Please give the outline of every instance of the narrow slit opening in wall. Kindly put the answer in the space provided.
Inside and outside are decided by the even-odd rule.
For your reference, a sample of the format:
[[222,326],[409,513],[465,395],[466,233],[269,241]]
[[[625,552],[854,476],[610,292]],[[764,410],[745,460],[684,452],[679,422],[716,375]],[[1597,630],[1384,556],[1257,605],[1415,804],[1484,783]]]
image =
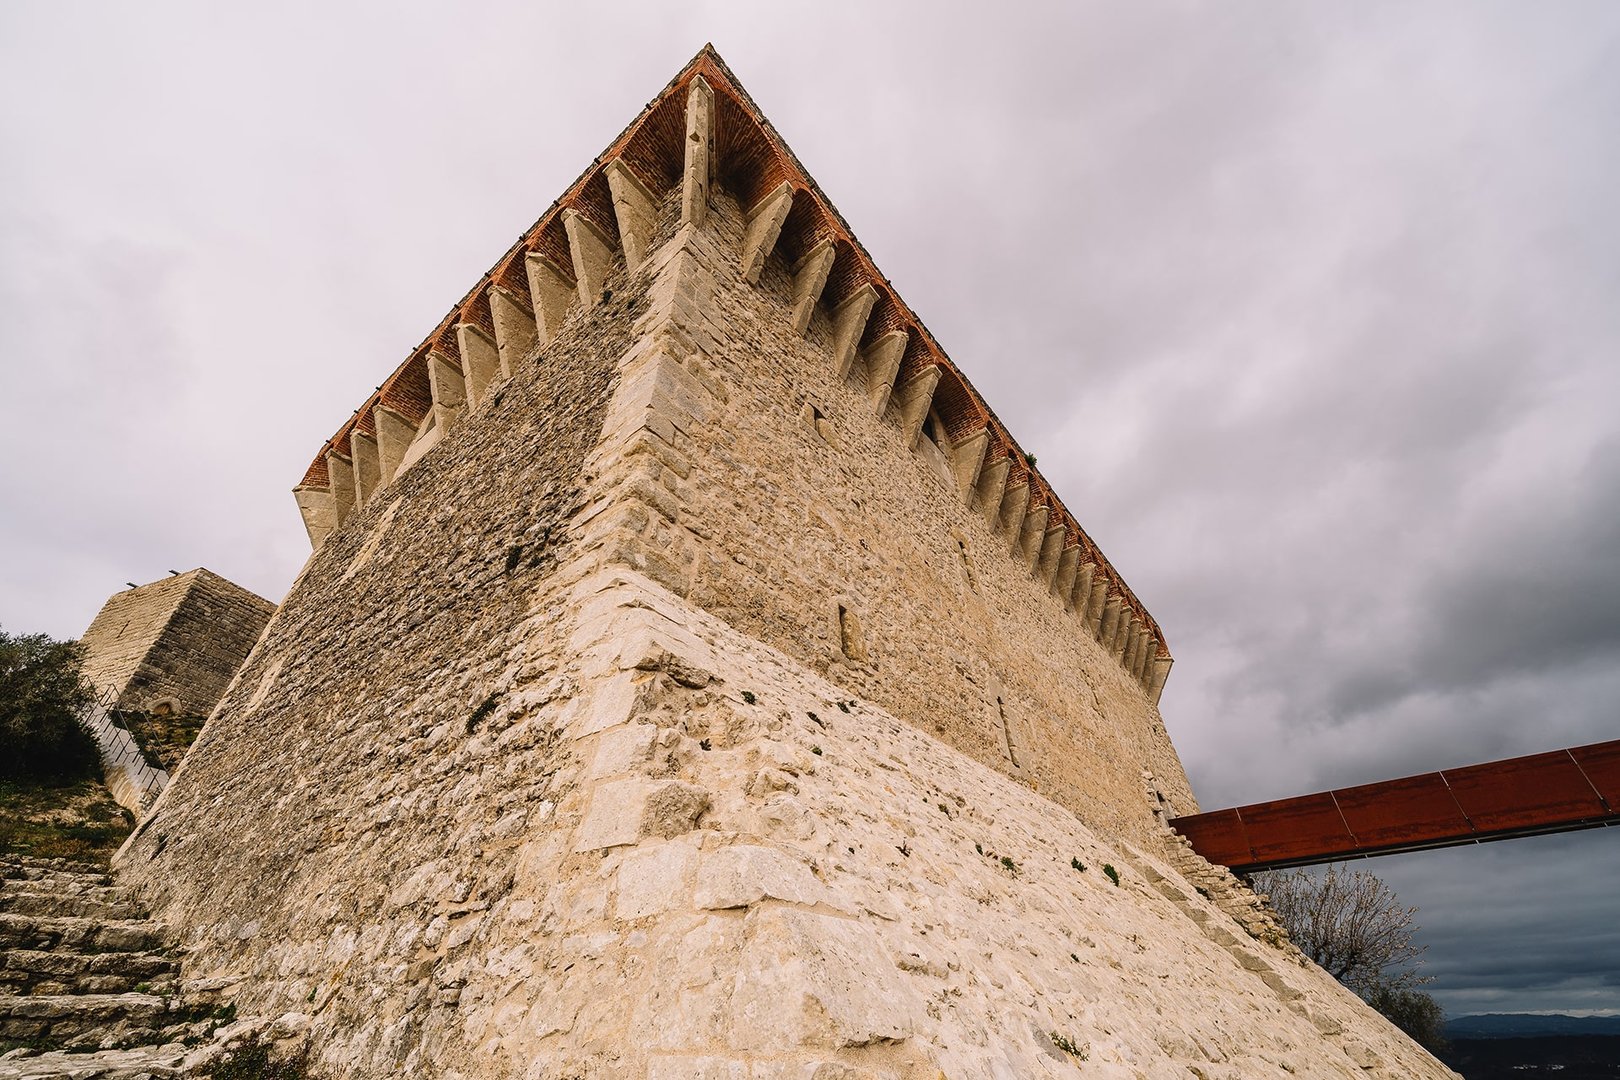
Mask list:
[[1003,699],[998,696],[996,700],[998,714],[1004,745],[1009,759],[1014,768],[1022,768],[1005,710]]
[[965,541],[958,536],[955,540],[963,574],[970,588],[977,590],[977,584],[966,549]]

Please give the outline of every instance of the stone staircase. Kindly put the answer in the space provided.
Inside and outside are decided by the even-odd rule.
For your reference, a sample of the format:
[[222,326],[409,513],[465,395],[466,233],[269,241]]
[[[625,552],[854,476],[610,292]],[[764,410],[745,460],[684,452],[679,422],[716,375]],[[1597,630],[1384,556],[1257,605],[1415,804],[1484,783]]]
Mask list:
[[185,1066],[191,1046],[209,1040],[231,1011],[220,1003],[219,988],[182,984],[178,954],[165,943],[164,927],[152,921],[103,868],[86,864],[10,856],[0,858],[0,1078],[63,1078],[116,1080],[193,1075]]

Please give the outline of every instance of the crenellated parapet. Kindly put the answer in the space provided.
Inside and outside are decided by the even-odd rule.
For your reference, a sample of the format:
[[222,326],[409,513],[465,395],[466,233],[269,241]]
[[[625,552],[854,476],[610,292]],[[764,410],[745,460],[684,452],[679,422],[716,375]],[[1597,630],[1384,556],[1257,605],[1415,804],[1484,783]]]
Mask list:
[[702,227],[717,187],[744,208],[748,225],[736,256],[739,278],[756,286],[771,259],[791,271],[790,327],[803,336],[819,310],[831,326],[829,364],[836,375],[862,386],[877,416],[899,426],[903,443],[915,447],[926,437],[944,453],[961,502],[979,514],[1019,560],[1156,702],[1173,661],[1159,626],[1012,436],[877,267],[843,219],[711,48],[705,48],[499,260],[321,449],[294,493],[316,548],[357,508],[365,505],[497,391],[519,362],[547,346],[573,311],[600,303],[609,273],[620,264],[636,267],[648,258],[659,207],[666,195],[681,190],[681,227]]

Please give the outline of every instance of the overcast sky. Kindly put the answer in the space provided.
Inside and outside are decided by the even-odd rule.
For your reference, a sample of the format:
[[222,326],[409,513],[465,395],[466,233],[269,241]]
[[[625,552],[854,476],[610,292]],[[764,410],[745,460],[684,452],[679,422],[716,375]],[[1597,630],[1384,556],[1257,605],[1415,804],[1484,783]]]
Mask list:
[[[1165,628],[1178,662],[1161,706],[1205,809],[1618,737],[1620,643],[1620,3],[1344,2],[765,5],[33,3],[0,5],[0,372],[0,626],[76,637],[111,592],[201,564],[279,601],[309,550],[289,491],[325,438],[706,40],[712,40],[905,297],[1001,416]],[[1620,829],[1382,860],[1373,865],[1421,910],[1436,995],[1450,1012],[1620,1009]]]

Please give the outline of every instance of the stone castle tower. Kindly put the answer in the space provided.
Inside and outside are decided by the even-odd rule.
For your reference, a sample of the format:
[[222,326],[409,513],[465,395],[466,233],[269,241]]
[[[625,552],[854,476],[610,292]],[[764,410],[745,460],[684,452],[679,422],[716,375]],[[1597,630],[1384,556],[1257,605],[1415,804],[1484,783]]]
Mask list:
[[239,1013],[310,1015],[316,1075],[338,1077],[882,1078],[1448,1076],[1442,1067],[1280,939],[1250,896],[1171,838],[1160,817],[1197,809],[1155,705],[1171,659],[1158,625],[901,298],[714,52],[705,48],[470,291],[322,449],[295,493],[316,551],[158,804],[118,856],[118,869],[188,943],[187,976],[237,980]]
[[107,600],[80,640],[86,649],[84,675],[99,691],[112,699],[116,708],[207,715],[213,709],[276,608],[273,603],[202,567],[114,594]]

